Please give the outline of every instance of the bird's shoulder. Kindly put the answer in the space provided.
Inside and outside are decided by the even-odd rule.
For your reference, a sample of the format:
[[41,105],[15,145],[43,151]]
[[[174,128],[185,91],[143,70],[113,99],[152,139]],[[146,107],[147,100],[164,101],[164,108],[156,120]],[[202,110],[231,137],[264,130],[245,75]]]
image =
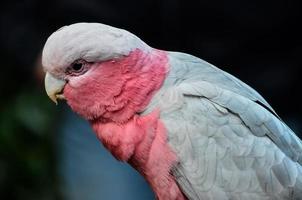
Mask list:
[[255,90],[251,87],[234,76],[203,60],[197,57],[193,56],[189,54],[178,52],[169,52],[169,58],[171,69],[170,75],[169,79],[177,79],[176,84],[181,83],[203,81],[221,88],[235,93],[262,104],[269,110],[276,115],[275,111],[273,109],[265,99]]
[[[301,180],[302,147],[301,140],[278,117],[266,101],[254,90],[236,78],[197,58],[185,54],[171,53],[170,63],[171,71],[163,87],[155,96],[148,109],[161,108],[161,118],[167,128],[170,144],[180,160],[174,171],[177,180],[186,194],[194,199],[199,199],[203,196],[211,195],[209,188],[217,195],[225,196],[225,191],[246,191],[249,195],[281,192],[286,187],[295,185],[299,176]],[[245,199],[257,199],[250,196]]]
[[167,79],[169,83],[163,87],[164,92],[166,96],[162,96],[162,98],[171,98],[170,95],[179,96],[179,101],[188,101],[190,102],[185,104],[191,104],[195,107],[201,107],[192,101],[198,98],[206,98],[209,105],[210,104],[226,109],[229,113],[228,116],[231,114],[238,116],[245,126],[250,130],[253,135],[260,137],[268,137],[288,156],[292,159],[302,164],[302,142],[288,126],[281,120],[273,109],[265,100],[262,96],[249,86],[233,76],[206,62],[202,60],[187,54],[178,53],[172,54],[171,59],[171,73]]

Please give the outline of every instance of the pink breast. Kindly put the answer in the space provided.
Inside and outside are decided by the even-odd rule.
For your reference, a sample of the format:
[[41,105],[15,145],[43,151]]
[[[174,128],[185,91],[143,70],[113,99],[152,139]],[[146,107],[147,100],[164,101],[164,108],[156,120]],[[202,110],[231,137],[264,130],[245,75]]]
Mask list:
[[117,159],[128,162],[142,174],[150,184],[159,200],[185,200],[185,198],[171,173],[171,169],[177,162],[177,158],[175,154],[169,146],[167,142],[167,133],[164,125],[159,118],[159,111],[155,111],[145,116],[135,116],[126,123],[120,124],[112,123],[92,123],[93,127],[98,137],[103,143]]

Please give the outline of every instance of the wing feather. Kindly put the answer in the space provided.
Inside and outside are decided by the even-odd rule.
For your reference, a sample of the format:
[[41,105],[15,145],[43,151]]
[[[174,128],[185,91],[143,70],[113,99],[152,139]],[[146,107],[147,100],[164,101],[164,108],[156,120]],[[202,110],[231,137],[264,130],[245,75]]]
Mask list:
[[190,200],[209,199],[302,199],[302,145],[301,141],[284,122],[279,119],[275,112],[263,98],[251,88],[232,76],[199,59],[187,55],[172,53],[171,62],[172,69],[163,87],[155,97],[145,113],[159,106],[161,112],[161,117],[168,131],[169,143],[179,158],[179,162],[173,170],[173,174],[183,191]]

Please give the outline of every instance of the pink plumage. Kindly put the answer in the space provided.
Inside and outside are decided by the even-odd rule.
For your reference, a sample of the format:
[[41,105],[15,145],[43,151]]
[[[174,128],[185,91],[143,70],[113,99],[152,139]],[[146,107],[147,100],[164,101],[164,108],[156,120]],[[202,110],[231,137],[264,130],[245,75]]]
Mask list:
[[155,50],[151,53],[147,54],[138,49],[130,53],[129,56],[115,60],[111,60],[103,62],[92,64],[89,71],[79,79],[73,79],[65,86],[64,95],[67,99],[67,103],[71,106],[71,108],[87,119],[94,119],[106,121],[124,122],[133,116],[136,112],[140,112],[144,109],[151,99],[155,91],[159,89],[163,82],[168,69],[166,52]]
[[151,53],[146,54],[142,51],[138,49],[128,54],[130,55],[115,61],[111,60],[101,63],[96,66],[83,78],[81,78],[80,83],[74,82],[74,85],[82,85],[79,87],[74,87],[70,85],[66,85],[63,93],[72,109],[88,119],[89,119],[98,137],[109,151],[119,160],[128,162],[140,172],[150,184],[159,198],[167,200],[171,199],[180,200],[184,199],[183,195],[180,190],[170,172],[173,165],[177,160],[176,156],[168,145],[166,131],[163,124],[159,118],[159,111],[155,111],[145,116],[140,116],[136,114],[143,111],[150,101],[155,92],[160,88],[168,71],[168,62],[166,52],[155,50]]

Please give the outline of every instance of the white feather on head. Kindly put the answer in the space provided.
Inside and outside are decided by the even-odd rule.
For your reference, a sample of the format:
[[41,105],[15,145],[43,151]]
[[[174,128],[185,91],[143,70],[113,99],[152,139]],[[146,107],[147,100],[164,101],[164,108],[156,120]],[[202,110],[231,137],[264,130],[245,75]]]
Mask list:
[[125,30],[116,28],[111,26],[98,23],[76,23],[61,28],[49,36],[43,49],[42,58],[42,63],[45,70],[54,74],[58,73],[78,59],[83,59],[89,62],[95,62],[108,60],[128,55],[133,49],[140,49],[144,51],[149,51],[150,47],[136,36],[133,34]]

